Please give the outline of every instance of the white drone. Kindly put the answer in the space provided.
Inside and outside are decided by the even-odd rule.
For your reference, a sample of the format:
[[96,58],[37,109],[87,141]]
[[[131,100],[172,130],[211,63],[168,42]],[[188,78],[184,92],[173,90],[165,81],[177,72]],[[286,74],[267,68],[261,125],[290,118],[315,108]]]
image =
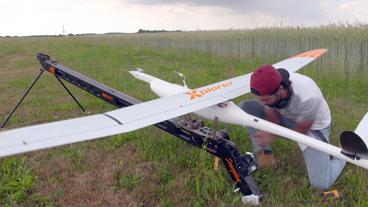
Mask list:
[[[37,125],[0,132],[0,157],[84,141],[129,132],[186,114],[193,113],[210,120],[215,120],[223,123],[234,124],[246,127],[251,127],[283,137],[319,150],[363,168],[368,169],[368,152],[367,148],[368,140],[368,112],[364,117],[354,132],[344,132],[341,137],[342,148],[317,140],[308,136],[248,114],[230,100],[250,92],[250,81],[251,73],[219,82],[195,89],[190,89],[185,85],[173,84],[144,73],[143,70],[129,71],[134,77],[149,83],[152,91],[161,97],[153,100],[101,114]],[[326,53],[327,49],[315,49],[289,58],[273,65],[274,68],[284,68],[291,74]]]

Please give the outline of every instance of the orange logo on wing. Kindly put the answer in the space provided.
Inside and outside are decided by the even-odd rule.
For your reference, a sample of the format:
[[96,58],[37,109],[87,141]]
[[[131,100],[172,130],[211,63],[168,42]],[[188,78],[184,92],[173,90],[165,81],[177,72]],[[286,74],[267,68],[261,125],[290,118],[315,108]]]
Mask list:
[[190,95],[190,99],[192,100],[198,97],[202,97],[202,96],[199,92],[198,94],[196,90],[192,90],[191,92],[187,92],[186,94]]
[[189,95],[191,100],[202,97],[203,96],[209,93],[225,88],[230,87],[232,85],[232,81],[230,81],[228,82],[211,87],[203,89],[199,91],[195,90],[190,91],[192,92],[190,92],[185,93]]
[[317,58],[321,56],[327,52],[327,49],[314,49],[316,50],[312,50],[299,54],[298,54],[292,57],[302,57],[313,58]]

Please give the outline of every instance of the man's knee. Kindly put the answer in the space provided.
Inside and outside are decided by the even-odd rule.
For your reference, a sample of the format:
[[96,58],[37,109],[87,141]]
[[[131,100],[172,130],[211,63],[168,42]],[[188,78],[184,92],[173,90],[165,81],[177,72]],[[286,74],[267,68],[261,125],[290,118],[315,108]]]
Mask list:
[[263,106],[256,100],[244,100],[239,103],[239,107],[244,111],[249,114],[260,118],[264,118],[265,117],[264,106]]
[[[260,118],[264,119],[265,117],[264,107],[256,100],[243,100],[245,101],[241,101],[238,106],[244,111],[249,114],[257,117]],[[249,135],[252,141],[253,145],[253,151],[256,155],[259,150],[266,150],[271,151],[270,147],[267,145],[262,145],[258,143],[258,140],[255,135],[257,131],[255,128],[247,127]]]

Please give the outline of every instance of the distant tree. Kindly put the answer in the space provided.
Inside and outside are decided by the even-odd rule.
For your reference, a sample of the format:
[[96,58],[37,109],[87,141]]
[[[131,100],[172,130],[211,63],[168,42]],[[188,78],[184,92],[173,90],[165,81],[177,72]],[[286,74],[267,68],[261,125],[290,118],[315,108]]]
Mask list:
[[172,30],[174,31],[166,30],[161,29],[163,30],[149,30],[139,29],[137,33],[156,33],[171,32],[183,32],[180,30]]

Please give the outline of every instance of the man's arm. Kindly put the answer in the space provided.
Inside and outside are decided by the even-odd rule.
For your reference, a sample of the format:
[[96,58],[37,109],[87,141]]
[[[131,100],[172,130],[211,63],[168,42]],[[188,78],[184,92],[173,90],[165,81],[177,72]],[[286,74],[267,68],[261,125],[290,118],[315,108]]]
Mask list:
[[281,123],[280,118],[280,113],[276,110],[273,108],[266,106],[265,107],[265,118],[266,120],[274,123],[279,124]]
[[[263,131],[257,130],[257,133],[256,131],[255,136],[258,140],[259,144],[266,145],[270,144],[276,139],[276,135]],[[272,122],[276,124],[280,124],[280,115],[278,111],[274,109],[267,106],[265,106],[265,120]]]
[[[310,100],[305,103],[305,108],[301,113],[301,117],[297,120],[296,121],[296,125],[293,130],[303,134],[307,134],[314,122],[314,120],[311,120],[313,115],[313,108],[316,107],[316,103],[314,100]],[[276,139],[276,135],[274,135],[270,133],[262,131],[256,131],[258,132],[254,135],[258,138],[259,144],[266,145],[270,144]],[[265,118],[266,120],[274,123],[279,124],[281,123],[280,118],[280,113],[276,110],[270,107],[265,106]]]
[[306,135],[311,128],[314,122],[316,117],[319,110],[318,110],[320,106],[321,101],[318,97],[314,97],[309,99],[305,101],[300,105],[299,106],[299,112],[300,110],[299,116],[296,121],[296,125],[293,130]]

